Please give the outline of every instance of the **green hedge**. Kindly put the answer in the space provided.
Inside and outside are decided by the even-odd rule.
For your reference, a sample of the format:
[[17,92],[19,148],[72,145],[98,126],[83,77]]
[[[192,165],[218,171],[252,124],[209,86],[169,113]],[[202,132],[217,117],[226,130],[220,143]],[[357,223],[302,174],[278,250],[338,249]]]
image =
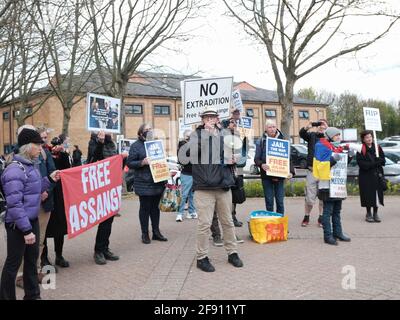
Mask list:
[[[305,187],[306,181],[289,181],[285,183],[285,196],[291,197],[300,196],[305,197]],[[246,194],[246,197],[250,198],[257,197],[264,197],[264,194],[261,182],[260,180],[247,180],[244,185]],[[400,184],[395,184],[393,185],[389,183],[389,189],[385,193],[385,195],[400,195]],[[359,188],[358,184],[348,183],[347,188],[348,195],[359,195]]]

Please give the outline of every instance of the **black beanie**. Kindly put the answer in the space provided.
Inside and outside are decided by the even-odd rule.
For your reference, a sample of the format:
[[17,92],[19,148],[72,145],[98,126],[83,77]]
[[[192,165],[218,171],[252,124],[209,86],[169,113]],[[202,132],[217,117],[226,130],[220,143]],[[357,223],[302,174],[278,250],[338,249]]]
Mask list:
[[18,136],[18,146],[21,147],[24,145],[31,143],[40,144],[44,143],[39,133],[35,130],[25,128],[25,129],[22,130]]

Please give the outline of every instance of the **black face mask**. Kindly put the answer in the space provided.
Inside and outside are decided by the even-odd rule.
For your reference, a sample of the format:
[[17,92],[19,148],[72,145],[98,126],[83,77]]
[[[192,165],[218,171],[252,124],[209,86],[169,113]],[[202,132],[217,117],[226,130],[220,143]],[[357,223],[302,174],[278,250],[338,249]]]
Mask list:
[[153,134],[152,130],[147,131],[143,132],[142,137],[143,135],[144,140],[152,140],[153,138]]

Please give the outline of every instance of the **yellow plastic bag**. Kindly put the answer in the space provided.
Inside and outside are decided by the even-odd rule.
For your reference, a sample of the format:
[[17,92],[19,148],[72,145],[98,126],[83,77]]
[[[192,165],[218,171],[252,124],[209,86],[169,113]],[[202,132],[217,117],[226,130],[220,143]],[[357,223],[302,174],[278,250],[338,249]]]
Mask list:
[[261,244],[266,243],[281,241],[287,241],[288,227],[288,217],[286,216],[282,217],[278,216],[260,216],[256,217],[251,217],[249,223],[250,233],[254,241]]

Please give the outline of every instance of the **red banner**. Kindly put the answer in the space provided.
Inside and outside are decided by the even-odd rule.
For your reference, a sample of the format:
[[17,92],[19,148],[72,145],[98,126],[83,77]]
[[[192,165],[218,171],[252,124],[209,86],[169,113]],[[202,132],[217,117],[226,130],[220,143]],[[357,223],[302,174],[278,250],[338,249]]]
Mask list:
[[98,162],[68,169],[61,171],[61,180],[63,191],[65,209],[68,231],[68,238],[71,239],[113,216],[118,213],[121,207],[122,185],[122,155],[117,155]]

